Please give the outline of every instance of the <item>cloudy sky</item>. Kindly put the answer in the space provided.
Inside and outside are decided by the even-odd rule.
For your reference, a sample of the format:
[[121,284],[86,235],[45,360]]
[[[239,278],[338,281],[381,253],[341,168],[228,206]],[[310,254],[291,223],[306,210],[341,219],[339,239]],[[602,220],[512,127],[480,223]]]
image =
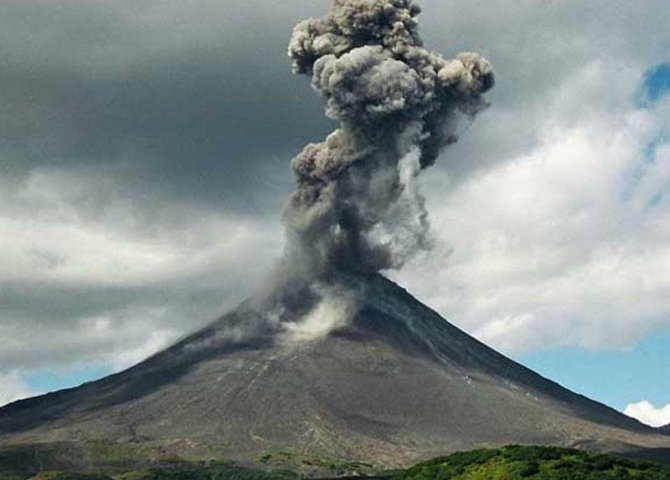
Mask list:
[[[195,0],[189,3],[175,0],[5,0],[0,25],[0,403],[89,380],[129,366],[230,309],[247,296],[281,253],[283,238],[278,216],[292,183],[288,162],[305,142],[321,139],[333,126],[305,79],[292,77],[285,49],[294,22],[324,13],[328,0]],[[528,0],[510,1],[423,0],[422,33],[428,47],[451,56],[464,49],[482,52],[498,74],[489,109],[462,132],[461,138],[423,178],[437,248],[390,276],[457,325],[496,348],[572,388],[654,424],[670,423],[670,359],[670,94],[670,11],[665,0]]]

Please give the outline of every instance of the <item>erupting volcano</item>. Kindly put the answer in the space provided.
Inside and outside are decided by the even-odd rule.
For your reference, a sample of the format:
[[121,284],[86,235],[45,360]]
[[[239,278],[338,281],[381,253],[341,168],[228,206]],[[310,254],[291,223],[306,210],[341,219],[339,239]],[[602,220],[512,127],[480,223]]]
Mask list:
[[288,48],[295,73],[310,75],[314,89],[327,101],[327,114],[340,125],[323,143],[310,144],[292,161],[297,187],[284,211],[287,250],[266,284],[252,298],[205,329],[128,370],[81,387],[15,403],[0,410],[0,463],[22,462],[44,451],[40,461],[57,465],[63,448],[83,453],[68,460],[83,465],[95,461],[88,453],[95,441],[117,442],[154,455],[252,460],[265,452],[284,449],[318,451],[331,457],[395,466],[461,449],[517,443],[573,446],[670,459],[670,438],[601,404],[569,391],[501,355],[459,330],[379,273],[400,266],[413,255],[432,246],[425,203],[417,184],[418,175],[436,162],[443,148],[456,141],[458,121],[471,121],[487,104],[482,95],[495,84],[491,65],[477,53],[462,53],[450,60],[424,49],[416,27],[420,8],[413,0],[336,0],[326,18],[307,20],[296,26]]

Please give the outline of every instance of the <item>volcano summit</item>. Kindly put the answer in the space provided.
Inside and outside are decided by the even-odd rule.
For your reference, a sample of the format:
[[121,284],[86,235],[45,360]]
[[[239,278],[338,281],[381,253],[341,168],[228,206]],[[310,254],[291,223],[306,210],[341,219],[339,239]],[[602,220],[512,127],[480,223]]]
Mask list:
[[[463,333],[393,283],[377,275],[341,278],[340,283],[359,293],[364,300],[348,323],[305,340],[285,324],[266,321],[275,315],[272,304],[249,301],[210,326],[125,372],[73,389],[19,402],[0,409],[0,462],[17,462],[29,452],[49,451],[54,446],[83,454],[69,456],[86,468],[91,446],[102,440],[130,445],[156,459],[166,455],[188,458],[221,458],[251,460],[265,453],[282,450],[318,452],[327,457],[366,461],[387,466],[403,464],[456,450],[513,443],[561,445],[669,459],[670,437],[600,404],[569,391],[502,356]],[[285,317],[299,317],[300,304]]]

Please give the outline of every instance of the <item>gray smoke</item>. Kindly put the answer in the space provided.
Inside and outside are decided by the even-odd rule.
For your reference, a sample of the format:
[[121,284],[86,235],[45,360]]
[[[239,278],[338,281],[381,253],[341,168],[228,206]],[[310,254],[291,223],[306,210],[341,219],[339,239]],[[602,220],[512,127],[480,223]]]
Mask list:
[[336,0],[326,18],[305,20],[295,27],[289,47],[295,73],[310,76],[313,88],[326,100],[326,114],[341,124],[323,142],[308,145],[291,161],[298,189],[291,196],[284,218],[289,238],[288,264],[314,279],[325,278],[334,273],[368,273],[399,267],[415,253],[430,246],[425,202],[416,184],[419,173],[434,163],[443,147],[456,141],[455,128],[458,116],[472,117],[487,105],[482,96],[494,83],[492,70],[488,62],[477,53],[461,53],[451,60],[423,48],[417,29],[417,16],[421,10],[414,0]]

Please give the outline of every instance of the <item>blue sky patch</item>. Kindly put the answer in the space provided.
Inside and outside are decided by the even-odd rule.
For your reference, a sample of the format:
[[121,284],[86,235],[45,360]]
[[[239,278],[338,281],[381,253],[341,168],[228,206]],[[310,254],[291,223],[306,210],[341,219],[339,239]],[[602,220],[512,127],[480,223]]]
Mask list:
[[[635,95],[635,101],[639,108],[650,109],[662,98],[666,95],[670,93],[670,63],[663,63],[649,69],[645,74],[641,84]],[[648,165],[654,162],[654,158],[655,152],[659,145],[667,143],[670,139],[670,131],[665,131],[646,146],[644,152],[644,162],[639,165],[631,175],[630,182],[623,193],[624,200],[630,200],[635,188],[639,183]],[[652,208],[662,201],[664,197],[668,194],[668,188],[665,188],[650,199],[646,208]]]
[[670,92],[670,63],[665,63],[656,66],[647,71],[644,77],[640,91],[638,94],[638,102],[642,108],[649,108],[659,101],[663,97]]
[[520,356],[515,359],[530,368],[570,389],[623,411],[628,404],[644,400],[648,400],[658,406],[670,404],[670,376],[662,372],[670,372],[670,357],[667,353],[670,342],[670,327],[653,333],[631,350],[621,351],[591,351],[576,348],[556,349]]
[[109,365],[89,365],[66,370],[58,369],[41,369],[33,371],[25,375],[23,379],[32,390],[38,392],[48,392],[78,386],[84,383],[98,379],[114,372]]

